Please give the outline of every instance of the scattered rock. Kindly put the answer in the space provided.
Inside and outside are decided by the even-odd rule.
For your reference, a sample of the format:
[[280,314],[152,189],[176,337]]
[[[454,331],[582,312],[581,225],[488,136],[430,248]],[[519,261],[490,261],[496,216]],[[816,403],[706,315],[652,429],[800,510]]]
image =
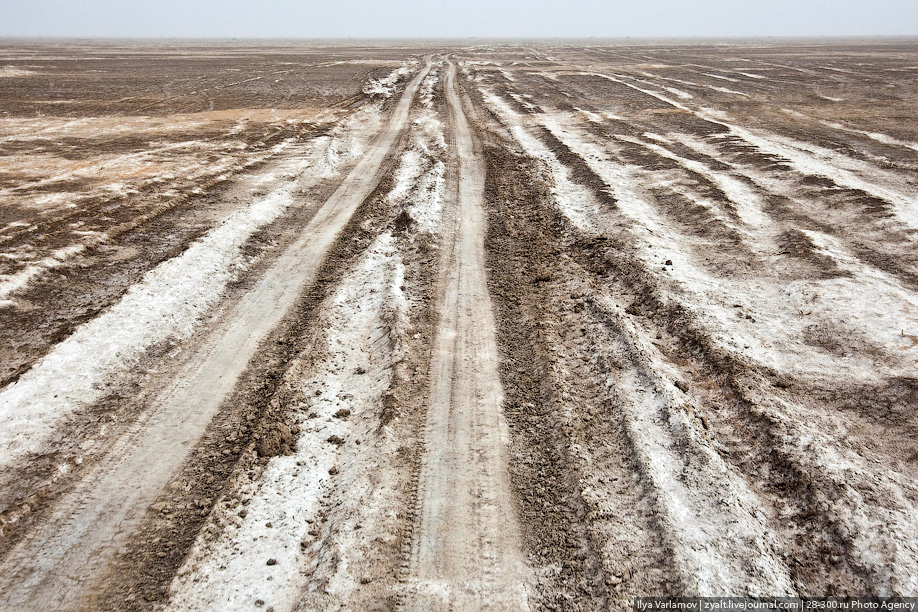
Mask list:
[[341,437],[337,435],[331,435],[327,440],[327,442],[332,443],[330,444],[340,445],[344,444],[344,439]]
[[279,455],[287,455],[292,454],[294,439],[292,433],[286,424],[278,422],[272,422],[263,433],[257,444],[257,451],[260,457],[271,457]]
[[552,279],[552,271],[546,268],[540,268],[534,275],[533,281],[536,283],[550,282]]
[[333,415],[333,417],[341,419],[350,416],[351,412],[349,409],[343,408],[339,410]]
[[267,561],[266,565],[271,566],[277,565],[277,560],[273,558],[272,558]]
[[411,226],[414,222],[414,220],[408,212],[404,208],[399,214],[394,221],[394,226],[396,234],[404,234]]
[[338,474],[339,470],[337,466],[332,466],[328,471],[329,474],[333,476]]

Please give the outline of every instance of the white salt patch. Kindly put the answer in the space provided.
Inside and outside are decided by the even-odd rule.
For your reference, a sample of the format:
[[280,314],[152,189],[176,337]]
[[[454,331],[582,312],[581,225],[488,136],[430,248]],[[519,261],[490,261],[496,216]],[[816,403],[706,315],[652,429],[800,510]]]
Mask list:
[[[251,486],[249,503],[226,510],[225,520],[231,521],[213,543],[200,537],[171,584],[168,611],[212,609],[227,610],[253,609],[258,598],[276,609],[293,610],[302,594],[322,541],[307,534],[311,528],[323,528],[318,520],[321,493],[329,486],[329,471],[338,461],[339,447],[326,441],[332,434],[347,439],[354,423],[365,412],[374,411],[392,378],[388,341],[378,341],[384,309],[407,309],[407,303],[400,289],[404,279],[404,267],[391,234],[384,234],[375,240],[323,310],[324,357],[296,384],[310,400],[299,413],[300,434],[293,456],[272,458],[258,481]],[[333,415],[343,407],[351,411],[350,419],[336,419]],[[293,365],[287,379],[300,374],[301,364]],[[300,541],[314,542],[304,551],[300,546]],[[237,518],[243,506],[248,514],[243,518]],[[276,559],[276,565],[267,565],[268,559]],[[339,568],[339,575],[347,573],[345,568]]]
[[411,62],[407,62],[402,66],[394,70],[387,76],[381,79],[371,79],[364,85],[363,92],[367,95],[374,97],[390,98],[395,92],[397,84],[416,69],[418,64],[415,60]]
[[918,229],[918,191],[902,177],[869,164],[843,155],[825,148],[772,134],[762,134],[723,121],[720,115],[708,110],[702,116],[721,123],[729,128],[732,133],[764,152],[784,158],[800,173],[812,176],[826,176],[842,187],[863,191],[891,204],[895,215],[901,222],[914,229]]
[[722,93],[726,93],[734,95],[739,95],[749,97],[749,94],[742,92],[722,87],[713,86],[709,87],[714,90]]
[[393,202],[407,204],[406,210],[418,225],[417,232],[435,234],[440,232],[444,198],[446,167],[440,158],[445,154],[447,147],[442,123],[433,109],[422,109],[411,123],[409,135],[409,146],[403,154],[395,174],[395,185],[387,196]]
[[709,77],[736,83],[741,82],[738,80],[733,78],[715,74],[711,73],[700,73]]
[[368,144],[367,134],[376,134],[380,129],[382,124],[380,103],[373,103],[363,107],[335,126],[330,135],[315,139],[322,145],[323,154],[316,162],[314,171],[319,178],[327,179],[338,175],[344,167],[359,159],[365,151]]
[[[645,400],[638,406],[626,405],[626,425],[637,455],[657,491],[665,491],[667,495],[658,497],[663,521],[673,543],[678,564],[694,592],[705,594],[723,593],[746,594],[750,589],[756,593],[773,592],[793,593],[793,587],[786,568],[776,553],[776,542],[759,510],[760,504],[746,486],[692,430],[682,408],[673,405],[674,393],[663,384],[663,396],[648,388],[641,372],[624,369],[616,381],[616,393]],[[543,161],[550,171],[555,202],[572,222],[592,229],[596,227],[592,219],[601,217],[594,197],[582,187],[572,182],[567,168],[557,160],[547,147],[526,131],[522,119],[507,103],[491,92],[482,91],[485,101],[510,128],[512,134],[529,154]],[[539,121],[591,164],[603,157],[602,151],[573,147],[560,129],[542,115]],[[620,207],[639,208],[634,216],[646,219],[653,211],[637,202],[622,202],[622,197],[634,198],[616,185],[612,187]],[[629,353],[654,358],[654,346],[640,344]],[[624,319],[620,322],[632,342],[641,337],[631,322]],[[662,364],[649,362],[646,369],[651,372],[664,370]],[[703,458],[696,462],[686,460],[686,443],[694,456]],[[738,558],[754,563],[754,569],[733,562]],[[756,585],[748,579],[751,572],[760,581]],[[607,311],[615,313],[614,305],[610,304]]]
[[530,112],[540,112],[541,109],[527,100],[522,95],[515,93],[509,93],[509,96],[520,104]]
[[575,107],[575,110],[582,114],[590,121],[598,124],[603,122],[602,116],[594,112],[579,108]]
[[[673,160],[710,180],[723,192],[735,206],[736,213],[744,224],[755,230],[768,230],[771,234],[776,228],[772,220],[762,210],[764,203],[760,195],[743,182],[725,173],[714,170],[702,162],[685,158],[657,145],[643,142],[637,139],[629,138],[620,138],[646,147],[663,157]],[[652,134],[644,134],[649,138],[667,141],[662,137]],[[757,236],[746,231],[747,235],[755,241],[761,240],[761,236]]]
[[[593,143],[550,117],[542,117],[541,123],[584,160],[609,187],[621,212],[632,222],[631,232],[642,247],[639,253],[648,269],[658,269],[663,260],[672,260],[678,273],[668,280],[681,292],[680,299],[708,329],[714,342],[729,351],[742,353],[745,359],[758,362],[765,366],[834,380],[840,377],[855,380],[873,381],[878,374],[876,361],[870,356],[858,353],[841,358],[827,355],[800,341],[807,327],[819,318],[801,316],[819,291],[818,281],[803,281],[787,284],[777,283],[765,278],[744,278],[733,280],[711,276],[696,264],[692,240],[670,227],[651,204],[638,192],[639,186],[656,180],[637,168],[619,163],[610,158],[606,143],[602,146]],[[738,315],[732,304],[741,304],[746,312],[755,312],[755,322]],[[698,244],[699,254],[704,252],[704,245]]]
[[23,69],[12,66],[4,66],[0,68],[0,78],[16,77],[25,76],[35,74],[37,73],[31,70]]
[[862,335],[893,354],[900,353],[907,359],[907,366],[918,367],[918,351],[914,350],[912,338],[918,334],[918,295],[904,288],[896,278],[862,261],[853,255],[835,238],[827,234],[809,230],[800,230],[808,236],[819,252],[830,258],[843,270],[849,272],[853,276],[826,280],[817,283],[820,296],[819,305],[826,311],[824,316],[858,329]]
[[[726,568],[746,566],[722,562],[742,552],[724,547],[723,533],[731,532],[727,540],[743,543],[763,567],[753,570],[769,589],[794,592],[781,558],[774,554],[773,537],[761,516],[757,499],[696,433],[663,381],[664,397],[652,396],[642,380],[625,375],[616,389],[629,391],[628,397],[646,398],[645,406],[626,405],[628,433],[656,489],[668,492],[660,500],[663,522],[673,539],[675,557],[698,593],[735,589],[744,594],[750,582],[733,579]],[[871,339],[876,331],[888,350],[904,350],[907,343],[894,338],[898,323],[918,324],[918,300],[894,279],[856,260],[832,237],[810,231],[808,235],[820,251],[854,274],[854,278],[791,282],[781,289],[765,281],[719,283],[687,262],[685,245],[629,187],[646,181],[645,173],[614,163],[603,150],[550,120],[542,122],[609,183],[623,211],[639,226],[646,226],[646,233],[635,233],[651,248],[643,255],[649,265],[664,257],[675,259],[681,285],[687,292],[688,306],[714,329],[749,340],[749,326],[737,325],[715,301],[726,298],[755,311],[757,316],[778,314],[760,322],[765,337],[783,338],[779,351],[798,345],[801,326],[795,311],[818,310],[841,325],[849,318]],[[782,428],[786,451],[809,473],[818,474],[837,484],[839,494],[825,500],[828,513],[845,526],[855,550],[853,557],[866,567],[881,586],[882,595],[914,590],[918,581],[914,560],[918,555],[914,486],[909,475],[877,470],[845,444],[845,432],[819,423],[811,426],[812,414],[770,397],[758,403]],[[823,358],[813,352],[799,355],[787,354],[771,363],[784,371],[800,368],[808,375],[829,373],[843,362]],[[631,354],[648,356],[650,372],[667,372],[667,366],[652,344],[640,341],[642,334],[625,318],[619,321],[637,347]],[[868,364],[856,365],[834,375],[875,382],[876,374]],[[685,442],[694,454],[706,456],[705,469],[685,462]],[[899,373],[915,371],[915,351]],[[881,508],[874,502],[878,497],[888,501]],[[761,347],[755,346],[750,353],[759,357]],[[876,296],[877,305],[865,304]]]
[[538,139],[530,135],[523,126],[521,118],[504,100],[490,91],[482,90],[483,99],[508,127],[510,131],[527,153],[540,160],[548,166],[553,179],[551,186],[553,199],[556,205],[575,227],[585,232],[594,233],[598,230],[592,220],[599,212],[594,199],[587,189],[572,180],[569,169],[560,162],[551,150]]
[[655,98],[674,107],[689,112],[693,112],[690,108],[684,105],[664,96],[658,92],[644,89],[625,81],[621,75],[611,76],[600,73],[583,72],[579,74],[590,76],[596,76],[617,83],[635,90]]
[[656,98],[679,109],[692,113],[701,118],[728,128],[732,135],[739,137],[764,152],[784,158],[799,172],[812,176],[826,176],[843,187],[860,190],[889,202],[900,221],[912,228],[918,229],[918,191],[901,177],[861,161],[853,159],[825,148],[772,134],[764,134],[734,125],[724,113],[711,109],[693,109],[652,91],[643,89],[617,78],[597,73],[584,73],[602,77],[621,84]]
[[676,88],[664,86],[663,89],[683,99],[692,99],[695,97],[687,92],[680,90]]
[[783,439],[781,451],[804,470],[818,479],[832,483],[833,488],[815,488],[820,504],[831,520],[842,527],[844,536],[849,542],[848,558],[869,575],[878,596],[887,597],[918,590],[918,537],[918,512],[914,502],[918,495],[912,473],[902,474],[881,467],[857,453],[850,445],[844,421],[814,420],[812,411],[771,396],[760,398],[755,407],[778,425],[774,429]]
[[145,350],[154,344],[170,339],[182,339],[190,336],[203,314],[218,303],[227,285],[242,264],[241,247],[256,230],[277,218],[293,203],[292,188],[285,187],[231,216],[201,239],[191,245],[185,253],[154,268],[115,305],[79,328],[16,382],[5,388],[0,394],[0,446],[4,451],[0,459],[0,465],[8,465],[23,455],[38,450],[59,422],[80,408],[90,405],[104,395],[104,382],[110,377],[127,373],[133,368]]
[[[703,596],[720,594],[761,596],[771,593],[791,594],[795,592],[788,570],[778,553],[779,547],[761,509],[761,503],[743,480],[723,460],[704,437],[697,433],[686,412],[695,408],[687,406],[668,379],[678,379],[678,373],[660,354],[653,344],[643,340],[644,334],[627,317],[619,316],[616,323],[623,331],[623,337],[611,342],[623,345],[620,350],[634,359],[636,367],[619,369],[610,392],[630,399],[621,405],[626,414],[625,427],[642,470],[652,482],[661,516],[661,521],[677,563],[691,591]],[[601,295],[600,300],[609,314],[619,312],[614,303]]]
[[854,133],[861,134],[884,144],[912,149],[918,151],[918,144],[903,141],[882,133],[859,130],[848,127],[836,122],[822,121],[820,122],[833,129]]
[[438,160],[431,169],[424,173],[417,181],[412,192],[411,203],[407,210],[418,225],[418,231],[437,235],[441,229],[446,167],[444,163]]
[[81,253],[92,244],[100,244],[107,239],[106,235],[93,232],[91,236],[92,240],[87,243],[72,245],[54,251],[50,255],[14,274],[0,276],[0,300],[4,300],[12,304],[13,302],[8,299],[10,294],[23,288],[34,278],[48,270],[61,266],[69,259]]
[[432,108],[432,104],[434,89],[439,80],[439,76],[435,69],[423,79],[418,91],[418,97],[423,107],[428,109]]

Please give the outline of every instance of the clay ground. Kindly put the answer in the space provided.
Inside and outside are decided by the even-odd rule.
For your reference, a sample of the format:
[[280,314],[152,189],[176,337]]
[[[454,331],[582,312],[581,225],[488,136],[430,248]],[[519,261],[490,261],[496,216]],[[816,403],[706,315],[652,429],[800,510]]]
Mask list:
[[886,596],[918,593],[918,376],[918,42],[878,39],[845,41],[388,43],[0,41],[0,608],[14,610],[624,610],[639,595]]

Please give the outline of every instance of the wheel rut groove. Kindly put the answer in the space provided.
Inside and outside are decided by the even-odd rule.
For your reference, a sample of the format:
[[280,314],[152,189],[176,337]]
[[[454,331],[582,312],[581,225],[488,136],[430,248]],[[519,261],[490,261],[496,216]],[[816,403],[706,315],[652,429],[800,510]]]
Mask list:
[[447,236],[437,285],[438,321],[433,343],[430,371],[431,389],[417,488],[418,506],[401,610],[529,610],[526,592],[527,570],[523,559],[507,467],[507,426],[502,413],[503,392],[500,384],[494,315],[487,286],[484,241],[484,166],[456,86],[456,65],[450,63],[445,86],[458,160],[455,214]]

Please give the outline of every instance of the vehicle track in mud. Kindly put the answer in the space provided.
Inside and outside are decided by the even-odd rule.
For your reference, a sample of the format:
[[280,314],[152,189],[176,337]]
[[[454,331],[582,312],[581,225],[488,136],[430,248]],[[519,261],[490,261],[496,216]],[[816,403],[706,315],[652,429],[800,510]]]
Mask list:
[[486,279],[484,240],[484,167],[456,86],[456,66],[450,61],[445,84],[457,161],[455,217],[446,223],[441,269],[436,287],[438,318],[430,364],[431,392],[422,439],[423,449],[418,480],[418,515],[406,581],[405,610],[528,610],[525,586],[528,581],[519,543],[519,529],[514,515],[507,470],[506,425],[501,409],[503,394],[498,376],[498,360],[494,319]]
[[[53,553],[45,534],[81,541],[70,515],[96,516],[95,540],[112,533],[120,546],[80,570],[88,578],[58,608],[157,610],[496,609],[575,610],[627,609],[639,595],[910,595],[918,588],[918,486],[914,484],[918,347],[917,170],[913,42],[883,41],[869,44],[584,46],[476,43],[459,49],[413,49],[412,57],[431,56],[426,68],[404,57],[371,74],[362,107],[322,123],[299,124],[302,139],[197,197],[218,207],[154,211],[137,245],[173,245],[174,252],[100,272],[127,283],[102,293],[85,285],[60,331],[35,332],[34,353],[4,355],[18,381],[0,389],[0,409],[21,406],[39,417],[1,435],[16,459],[0,478],[14,501],[0,510],[4,539],[15,547],[4,556],[0,601],[46,608],[67,576],[51,564],[36,584],[10,582]],[[120,315],[117,303],[156,285],[143,273],[196,252],[191,244],[239,271],[200,276],[205,306],[169,327],[154,321],[136,328],[154,339],[126,354],[131,367],[104,365],[105,377],[39,405],[40,393],[58,393],[41,375],[68,346],[93,346],[89,331]],[[143,435],[171,381],[207,362],[208,339],[236,326],[242,335],[219,352],[236,360],[206,411],[178,411],[160,438]],[[40,300],[58,265],[52,261],[1,313],[43,325]],[[126,456],[153,457],[174,446],[174,462],[139,460],[133,476],[111,462],[122,447]],[[143,487],[120,497],[97,485],[96,472]],[[366,139],[390,113],[397,128],[366,152]],[[347,200],[333,232],[317,231],[328,206]],[[126,530],[116,535],[103,510],[121,504]],[[80,212],[68,210],[57,225],[78,237]],[[257,301],[257,317],[238,316],[247,296]],[[66,264],[61,293],[77,282]],[[336,64],[314,60],[297,75]],[[76,304],[94,300],[108,307],[99,312]],[[328,255],[292,256],[302,246]]]

